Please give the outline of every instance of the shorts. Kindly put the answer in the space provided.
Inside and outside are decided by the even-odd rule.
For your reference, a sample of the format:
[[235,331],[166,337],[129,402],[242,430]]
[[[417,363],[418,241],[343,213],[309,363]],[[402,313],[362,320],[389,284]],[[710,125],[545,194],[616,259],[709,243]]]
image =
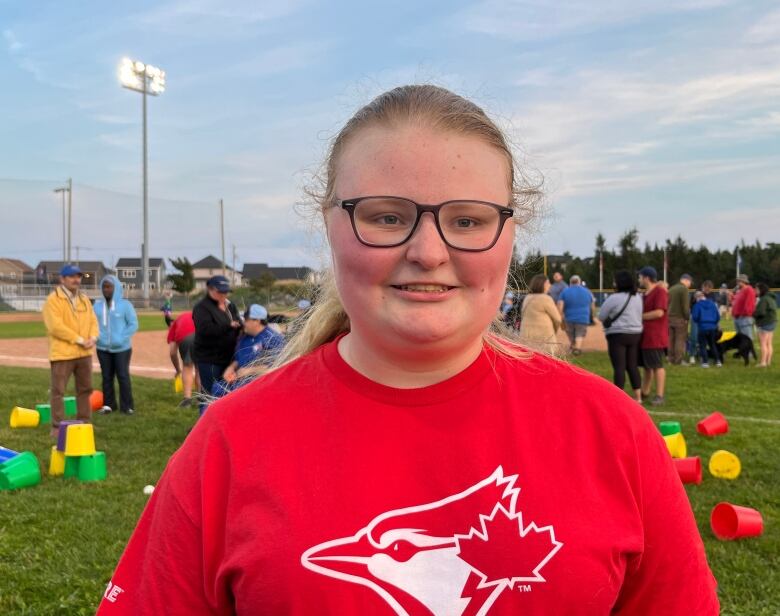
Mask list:
[[665,349],[659,348],[654,349],[641,349],[639,360],[639,365],[648,369],[658,369],[663,367],[665,354]]
[[194,346],[195,334],[193,333],[183,339],[179,344],[179,354],[182,360],[185,365],[194,365]]
[[774,331],[775,331],[777,325],[777,321],[775,321],[766,325],[758,326],[759,331],[770,333]]
[[584,338],[586,335],[588,326],[585,324],[565,322],[565,328],[566,332],[570,338],[574,339],[579,338]]

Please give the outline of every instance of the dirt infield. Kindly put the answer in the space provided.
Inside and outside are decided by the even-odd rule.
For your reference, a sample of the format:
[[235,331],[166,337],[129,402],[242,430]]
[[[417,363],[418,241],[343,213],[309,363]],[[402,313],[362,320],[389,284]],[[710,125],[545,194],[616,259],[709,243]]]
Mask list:
[[[171,379],[175,373],[169,358],[165,331],[137,332],[133,338],[133,350],[130,374],[154,378]],[[21,339],[0,339],[0,365],[27,367],[49,368],[47,338],[23,338]],[[606,341],[600,324],[589,328],[583,344],[583,351],[606,351]],[[32,314],[13,315],[21,318],[17,320],[29,321],[40,320],[40,315]],[[565,334],[559,332],[559,341],[565,349],[568,343]],[[93,371],[100,373],[99,365],[96,356],[93,363]]]

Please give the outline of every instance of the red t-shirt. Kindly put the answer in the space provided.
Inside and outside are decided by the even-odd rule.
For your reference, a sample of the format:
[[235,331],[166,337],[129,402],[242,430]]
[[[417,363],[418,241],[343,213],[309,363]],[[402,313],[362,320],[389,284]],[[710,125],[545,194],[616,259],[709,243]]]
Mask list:
[[668,347],[668,291],[660,285],[656,285],[652,290],[644,295],[643,302],[643,314],[658,309],[663,309],[663,317],[656,319],[643,321],[643,331],[640,345],[642,349],[664,349]]
[[166,468],[106,590],[98,612],[101,616],[159,614],[409,615],[542,614],[686,614],[708,616],[719,613],[714,583],[687,497],[660,435],[645,411],[605,380],[544,356],[511,361],[486,350],[469,368],[442,383],[419,389],[395,389],[372,382],[346,365],[332,342],[212,404]]
[[195,324],[192,316],[192,312],[188,311],[183,313],[176,318],[170,326],[168,330],[167,341],[168,343],[175,342],[179,343],[188,336],[195,333]]
[[755,310],[756,300],[755,290],[750,286],[746,284],[735,296],[732,305],[732,317],[747,317],[752,316]]

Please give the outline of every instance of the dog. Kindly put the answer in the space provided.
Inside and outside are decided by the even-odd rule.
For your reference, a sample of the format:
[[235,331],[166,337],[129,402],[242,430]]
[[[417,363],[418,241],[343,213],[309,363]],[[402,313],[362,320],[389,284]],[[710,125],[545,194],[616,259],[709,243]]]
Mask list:
[[[717,347],[722,360],[725,361],[727,351],[735,351],[733,358],[737,358],[742,357],[744,361],[744,365],[748,367],[750,355],[757,361],[757,355],[753,345],[752,339],[748,336],[737,331],[734,336],[724,340],[723,332],[718,329],[718,340]],[[728,334],[733,332],[726,332]]]

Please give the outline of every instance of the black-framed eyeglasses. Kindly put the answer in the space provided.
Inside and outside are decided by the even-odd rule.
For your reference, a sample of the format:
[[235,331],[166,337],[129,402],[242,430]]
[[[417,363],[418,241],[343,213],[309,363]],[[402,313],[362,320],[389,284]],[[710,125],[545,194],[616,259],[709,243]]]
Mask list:
[[489,202],[473,200],[451,200],[436,205],[420,204],[406,198],[390,196],[367,196],[336,201],[337,205],[348,212],[355,235],[362,244],[372,247],[394,247],[404,244],[412,237],[424,213],[428,212],[433,215],[436,227],[444,243],[451,248],[464,251],[479,252],[491,249],[497,241],[506,222],[514,213],[512,208]]

